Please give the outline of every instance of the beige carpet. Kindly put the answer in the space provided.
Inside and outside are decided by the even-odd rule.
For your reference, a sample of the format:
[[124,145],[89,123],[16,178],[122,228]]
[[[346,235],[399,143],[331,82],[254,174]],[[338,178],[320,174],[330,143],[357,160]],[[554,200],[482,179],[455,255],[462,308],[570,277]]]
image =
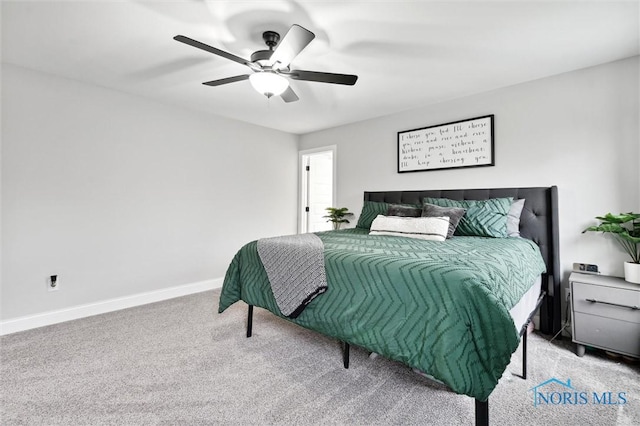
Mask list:
[[[474,420],[474,400],[450,392],[398,363],[378,357],[372,360],[363,349],[352,348],[350,369],[342,368],[340,347],[337,342],[301,328],[260,309],[254,313],[254,337],[245,338],[246,305],[238,303],[223,314],[217,314],[218,291],[211,291],[172,300],[1,337],[0,424],[7,425],[123,425],[271,424],[373,425],[394,424],[470,425]],[[529,340],[529,379],[525,381],[508,372],[520,373],[520,350],[513,355],[512,363],[489,400],[490,422],[495,425],[640,425],[640,367],[610,360],[593,351],[581,358],[574,356],[568,341],[548,343],[543,337],[533,334]],[[552,378],[571,382],[572,392],[585,393],[589,400],[586,404],[542,404],[535,406],[531,388]],[[600,395],[612,391],[612,402],[620,402],[618,392],[626,392],[626,404],[592,404],[593,391]],[[552,383],[543,388],[548,392],[565,392],[563,387]]]

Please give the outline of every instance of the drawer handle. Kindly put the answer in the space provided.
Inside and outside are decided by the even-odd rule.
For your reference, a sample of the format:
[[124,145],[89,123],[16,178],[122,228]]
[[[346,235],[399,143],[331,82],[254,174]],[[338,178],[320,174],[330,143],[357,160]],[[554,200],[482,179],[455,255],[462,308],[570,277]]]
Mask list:
[[640,308],[637,306],[633,306],[621,304],[614,303],[596,300],[597,299],[584,299],[587,301],[593,303],[598,303],[615,306],[627,308],[634,310],[639,310]]

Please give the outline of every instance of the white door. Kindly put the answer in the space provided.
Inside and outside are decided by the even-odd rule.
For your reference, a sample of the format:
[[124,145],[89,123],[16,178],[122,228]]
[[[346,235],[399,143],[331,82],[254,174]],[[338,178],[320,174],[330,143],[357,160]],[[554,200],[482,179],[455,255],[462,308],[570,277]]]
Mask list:
[[300,230],[302,233],[323,231],[332,229],[332,224],[323,216],[327,214],[325,208],[334,206],[334,174],[335,148],[331,147],[322,150],[306,151],[301,152],[301,204],[300,208],[301,218],[301,223]]

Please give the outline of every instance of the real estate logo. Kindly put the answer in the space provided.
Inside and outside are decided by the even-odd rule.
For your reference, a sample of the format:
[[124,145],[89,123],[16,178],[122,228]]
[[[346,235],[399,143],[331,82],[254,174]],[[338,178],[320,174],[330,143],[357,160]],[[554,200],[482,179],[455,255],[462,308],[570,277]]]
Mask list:
[[533,392],[533,402],[535,407],[543,405],[550,405],[554,406],[565,405],[585,405],[589,404],[604,405],[623,405],[627,403],[627,393],[610,391],[600,392],[592,392],[580,391],[573,386],[569,378],[565,382],[553,377],[533,387],[528,390]]

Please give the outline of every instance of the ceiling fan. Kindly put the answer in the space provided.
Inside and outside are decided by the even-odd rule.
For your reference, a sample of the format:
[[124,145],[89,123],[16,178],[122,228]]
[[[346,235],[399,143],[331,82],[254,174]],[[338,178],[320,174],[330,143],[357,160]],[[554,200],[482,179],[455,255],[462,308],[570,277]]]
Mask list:
[[217,86],[249,79],[253,87],[268,98],[279,95],[286,103],[300,100],[289,84],[289,79],[307,81],[347,85],[354,85],[359,77],[352,75],[290,69],[290,63],[315,37],[314,33],[298,25],[293,24],[281,41],[279,33],[272,31],[265,31],[262,36],[269,50],[260,50],[253,53],[250,60],[245,59],[182,35],[174,36],[175,40],[206,51],[249,67],[254,73],[240,75],[206,82],[202,84],[210,86]]

